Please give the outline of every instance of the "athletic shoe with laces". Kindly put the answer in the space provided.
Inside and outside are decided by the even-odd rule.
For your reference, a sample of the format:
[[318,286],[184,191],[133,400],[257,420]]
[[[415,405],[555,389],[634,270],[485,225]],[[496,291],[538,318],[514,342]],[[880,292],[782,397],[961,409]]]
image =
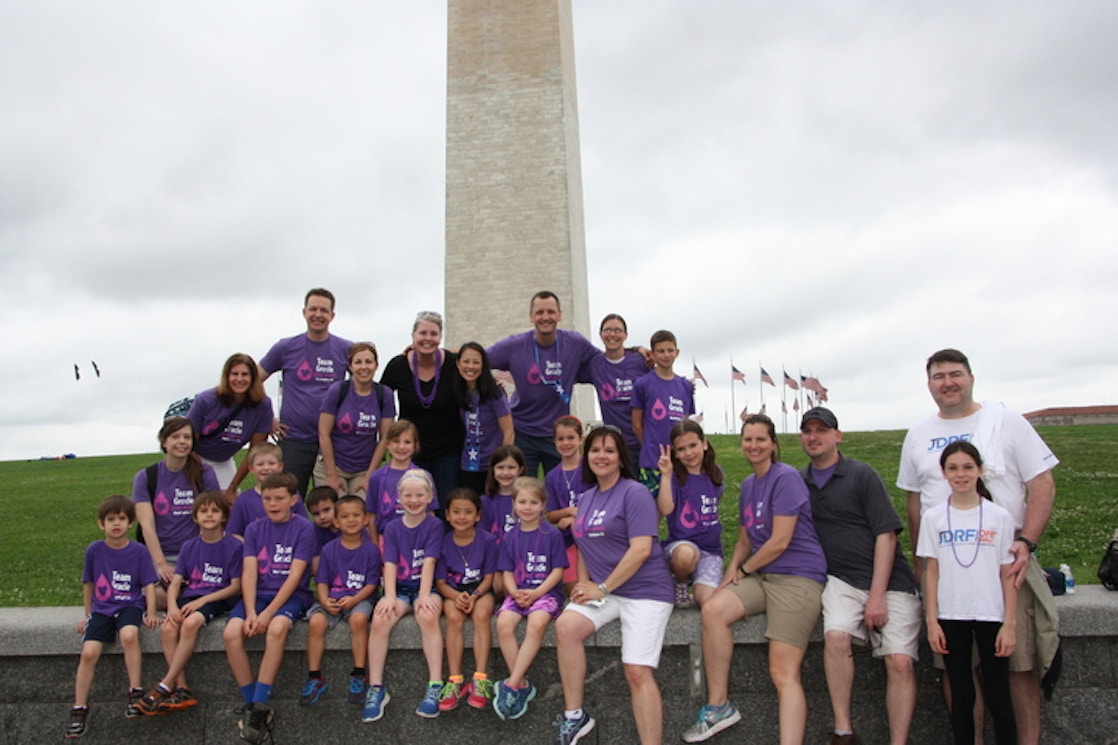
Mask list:
[[525,680],[525,685],[518,689],[512,689],[514,696],[512,705],[506,712],[506,717],[511,720],[519,718],[527,712],[528,704],[537,696],[537,689],[530,683]]
[[474,678],[469,685],[469,691],[467,702],[471,707],[479,709],[484,709],[488,707],[494,695],[494,686],[492,681],[488,678]]
[[831,745],[861,745],[860,737],[854,732],[847,734],[842,734],[832,733],[830,741]]
[[257,702],[245,707],[240,734],[241,739],[254,745],[259,745],[271,738],[274,715],[273,709],[265,703]]
[[450,711],[456,709],[462,701],[468,694],[469,688],[469,684],[465,684],[455,681],[448,680],[441,689],[438,705],[440,711]]
[[583,737],[592,731],[595,725],[595,720],[584,710],[581,716],[577,719],[569,719],[560,713],[552,724],[559,729],[555,743],[558,745],[574,745]]
[[317,703],[328,687],[328,686],[322,678],[308,678],[301,692],[299,703],[302,706],[309,706]]
[[144,694],[136,706],[143,715],[154,715],[163,714],[170,710],[169,704],[172,693],[157,685]]
[[701,742],[739,722],[741,718],[739,711],[728,702],[722,707],[704,705],[700,710],[693,725],[682,734],[682,741],[689,743]]
[[178,687],[170,695],[164,708],[174,711],[185,709],[197,705],[198,701],[190,689],[182,687]]
[[347,703],[355,705],[361,705],[364,701],[366,689],[366,681],[363,676],[355,675],[351,675],[349,681],[347,693]]
[[144,696],[145,692],[142,688],[131,688],[127,695],[127,704],[125,714],[126,718],[134,719],[142,717],[144,714],[139,705]]
[[85,734],[87,730],[87,721],[89,710],[87,706],[80,707],[76,706],[71,708],[67,727],[65,735],[67,739],[74,739],[79,738]]
[[379,720],[383,716],[384,708],[391,699],[384,685],[370,685],[367,690],[362,713],[362,722],[371,722]]
[[510,712],[516,704],[516,691],[507,685],[507,679],[498,681],[495,685],[495,690],[492,702],[494,710],[501,720],[506,720]]
[[439,704],[440,696],[443,686],[441,682],[429,684],[426,689],[422,700],[416,710],[416,714],[425,718],[434,718],[438,716],[440,709]]

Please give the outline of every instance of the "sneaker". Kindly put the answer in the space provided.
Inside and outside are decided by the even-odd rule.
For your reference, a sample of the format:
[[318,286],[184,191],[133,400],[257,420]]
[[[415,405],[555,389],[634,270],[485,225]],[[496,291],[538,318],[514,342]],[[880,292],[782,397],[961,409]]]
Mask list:
[[199,702],[190,689],[182,687],[178,687],[170,695],[165,706],[166,709],[173,711],[181,710],[195,706]]
[[492,681],[488,678],[474,678],[469,685],[469,691],[467,702],[471,707],[478,709],[484,709],[488,707],[494,695],[494,686]]
[[126,718],[135,719],[144,716],[144,714],[140,707],[140,703],[145,694],[144,690],[140,688],[131,688],[127,695],[127,704],[125,714]]
[[516,691],[507,685],[507,679],[498,681],[495,685],[495,692],[492,701],[493,707],[498,717],[502,720],[507,720],[509,713],[515,707],[517,696]]
[[707,704],[701,708],[696,718],[695,723],[682,734],[682,741],[689,743],[701,742],[726,729],[740,721],[741,716],[737,709],[728,703],[723,707],[715,707]]
[[584,710],[580,718],[572,720],[567,718],[562,714],[558,715],[553,724],[559,730],[555,741],[557,745],[574,745],[583,737],[593,730],[596,721]]
[[441,682],[429,684],[426,689],[422,700],[416,710],[416,714],[425,718],[434,718],[438,716],[440,709],[440,696],[443,686]]
[[84,735],[87,729],[87,721],[89,710],[87,706],[79,707],[76,706],[71,708],[67,727],[65,735],[67,739],[74,739],[79,738]]
[[384,685],[370,685],[367,690],[364,702],[364,707],[362,713],[362,722],[371,722],[379,720],[383,716],[384,708],[391,699]]
[[247,742],[257,745],[270,739],[274,720],[274,713],[272,708],[265,703],[257,702],[246,707],[241,725],[240,737]]
[[299,703],[302,706],[309,706],[317,703],[328,687],[328,686],[322,678],[308,678],[301,692]]
[[525,686],[518,689],[511,689],[515,698],[513,700],[512,706],[506,712],[507,719],[517,719],[524,715],[528,708],[528,704],[537,696],[537,688],[525,680]]
[[832,733],[830,741],[831,745],[861,745],[860,737],[855,733],[845,734],[841,735]]
[[161,686],[157,685],[144,694],[137,706],[142,715],[152,715],[163,714],[171,710],[169,705],[172,693],[164,690]]
[[680,606],[687,606],[691,604],[691,597],[689,593],[689,588],[687,583],[675,582],[675,605]]
[[456,709],[464,698],[468,695],[470,685],[452,681],[447,681],[441,690],[438,705],[439,711],[450,711]]
[[347,703],[355,705],[361,705],[364,701],[367,683],[363,676],[350,675],[347,693]]

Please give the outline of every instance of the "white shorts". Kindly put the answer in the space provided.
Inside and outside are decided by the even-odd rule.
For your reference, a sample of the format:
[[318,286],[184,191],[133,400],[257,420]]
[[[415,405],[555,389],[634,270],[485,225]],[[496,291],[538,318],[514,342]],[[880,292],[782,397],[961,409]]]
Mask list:
[[[869,640],[875,657],[901,653],[918,661],[918,647],[922,626],[922,607],[919,597],[915,594],[896,591],[886,591],[888,620],[883,628],[870,634]],[[828,575],[822,595],[824,633],[831,631],[845,632],[857,639],[867,642],[867,630],[864,624],[865,604],[868,598],[868,592],[856,588],[832,575]]]
[[232,458],[222,461],[213,461],[203,458],[202,462],[212,467],[222,490],[228,488],[236,474],[238,466]]
[[621,626],[621,658],[623,663],[657,668],[660,657],[667,625],[672,613],[673,604],[654,600],[632,599],[610,594],[601,607],[568,603],[563,611],[573,611],[585,616],[594,624],[595,632],[608,623],[620,618]]

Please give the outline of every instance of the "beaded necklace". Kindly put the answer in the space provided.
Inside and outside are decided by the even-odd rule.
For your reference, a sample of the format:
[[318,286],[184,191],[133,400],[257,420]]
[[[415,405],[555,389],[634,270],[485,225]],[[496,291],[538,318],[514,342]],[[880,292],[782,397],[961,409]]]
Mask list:
[[964,563],[959,558],[956,548],[956,544],[951,526],[951,498],[949,497],[947,501],[947,527],[948,531],[952,536],[951,547],[952,553],[957,564],[963,568],[969,568],[975,563],[978,557],[981,544],[983,517],[983,498],[979,497],[979,517],[977,531],[975,539],[975,547],[974,554],[968,563]]

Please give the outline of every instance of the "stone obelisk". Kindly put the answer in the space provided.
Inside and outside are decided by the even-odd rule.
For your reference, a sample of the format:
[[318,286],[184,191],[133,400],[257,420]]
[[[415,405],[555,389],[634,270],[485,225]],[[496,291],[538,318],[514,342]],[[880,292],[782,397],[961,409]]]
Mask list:
[[[445,311],[448,319],[444,344],[451,349],[470,339],[488,345],[509,334],[529,329],[529,299],[537,290],[550,290],[561,298],[564,326],[588,334],[589,316],[571,5],[570,0],[448,0]],[[577,411],[585,415],[585,403]]]

